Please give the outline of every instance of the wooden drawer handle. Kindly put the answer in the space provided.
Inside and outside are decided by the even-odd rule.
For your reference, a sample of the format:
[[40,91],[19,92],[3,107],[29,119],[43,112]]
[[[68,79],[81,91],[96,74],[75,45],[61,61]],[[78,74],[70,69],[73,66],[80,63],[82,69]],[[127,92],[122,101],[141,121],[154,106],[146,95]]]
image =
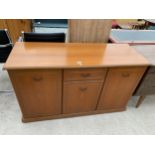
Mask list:
[[80,91],[86,91],[88,89],[86,87],[82,87],[81,86]]
[[36,81],[40,81],[44,78],[40,77],[33,77],[33,80]]
[[88,77],[92,76],[91,75],[90,73],[82,73],[81,76],[85,78]]
[[122,73],[122,76],[125,77],[129,77],[131,75],[128,73]]

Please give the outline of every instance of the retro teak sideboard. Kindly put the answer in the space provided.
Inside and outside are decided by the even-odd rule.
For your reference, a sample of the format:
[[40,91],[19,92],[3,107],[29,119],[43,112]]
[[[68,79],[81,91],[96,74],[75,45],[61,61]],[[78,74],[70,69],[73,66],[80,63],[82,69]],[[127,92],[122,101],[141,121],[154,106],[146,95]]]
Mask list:
[[126,109],[127,103],[139,82],[149,64],[147,60],[132,48],[125,44],[116,44],[84,43],[33,43],[27,42],[25,43],[17,42],[14,47],[4,67],[7,70],[13,86],[23,115],[23,122],[35,121],[39,120],[66,117],[102,113],[107,112],[122,111]]

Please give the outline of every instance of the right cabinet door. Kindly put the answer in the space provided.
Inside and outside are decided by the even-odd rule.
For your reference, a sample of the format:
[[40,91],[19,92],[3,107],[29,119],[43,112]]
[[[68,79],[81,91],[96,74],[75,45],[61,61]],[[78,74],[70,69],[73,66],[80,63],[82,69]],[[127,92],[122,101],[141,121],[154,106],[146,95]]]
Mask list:
[[146,67],[124,67],[122,68],[110,68],[107,75],[104,86],[102,91],[97,109],[99,110],[110,109],[118,109],[125,108],[127,104],[127,103],[130,98],[132,94],[139,82],[146,69]]

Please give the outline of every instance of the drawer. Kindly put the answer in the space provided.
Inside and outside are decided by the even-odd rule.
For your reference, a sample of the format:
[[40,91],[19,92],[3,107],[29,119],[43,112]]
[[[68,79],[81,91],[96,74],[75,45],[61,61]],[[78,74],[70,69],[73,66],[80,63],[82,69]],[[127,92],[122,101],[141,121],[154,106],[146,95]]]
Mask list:
[[104,80],[106,73],[107,69],[67,69],[69,70],[64,70],[64,81],[84,80]]

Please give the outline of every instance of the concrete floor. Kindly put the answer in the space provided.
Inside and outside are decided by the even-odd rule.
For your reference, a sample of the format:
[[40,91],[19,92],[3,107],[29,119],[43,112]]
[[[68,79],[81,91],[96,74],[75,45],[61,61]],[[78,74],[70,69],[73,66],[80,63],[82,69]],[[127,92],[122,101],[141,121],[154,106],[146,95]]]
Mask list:
[[[21,122],[21,114],[14,92],[10,93],[0,93],[0,134],[38,134],[36,135],[45,134],[93,134],[97,135],[98,134],[155,134],[155,96],[153,95],[146,98],[141,106],[137,109],[135,108],[135,104],[137,100],[137,97],[133,97],[129,102],[128,106],[127,111],[114,113],[102,114],[87,116],[77,117],[71,118],[59,119],[44,121],[29,123],[25,123],[25,124]],[[12,90],[12,87],[6,71],[1,71],[2,65],[1,63],[0,68],[0,90],[5,89]]]

